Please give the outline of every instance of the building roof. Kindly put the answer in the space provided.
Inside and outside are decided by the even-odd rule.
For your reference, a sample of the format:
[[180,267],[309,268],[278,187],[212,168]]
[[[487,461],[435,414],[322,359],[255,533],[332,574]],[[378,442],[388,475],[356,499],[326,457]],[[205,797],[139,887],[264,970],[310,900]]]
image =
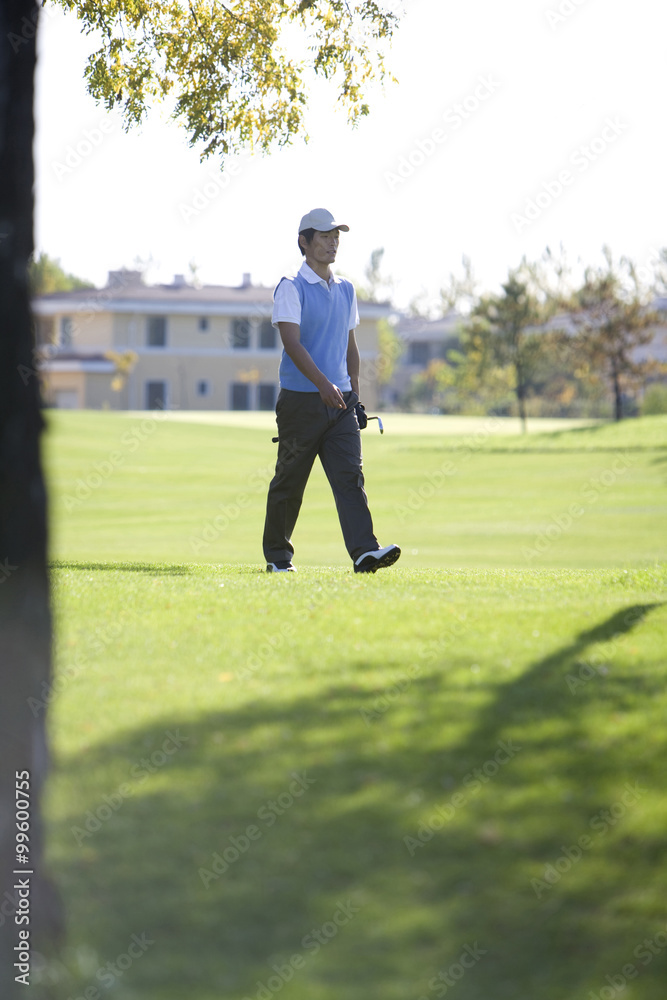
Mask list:
[[[97,312],[195,315],[271,316],[274,287],[252,284],[250,274],[244,274],[243,284],[239,286],[207,285],[196,285],[188,283],[183,275],[176,275],[172,284],[149,285],[144,283],[140,271],[111,271],[105,288],[81,289],[38,296],[33,301],[33,310],[37,316],[48,316],[65,313],[86,313]],[[378,319],[388,316],[391,311],[390,303],[378,303],[359,300],[360,317],[368,319]]]
[[395,330],[397,336],[407,342],[441,342],[457,335],[459,325],[465,317],[453,310],[438,319],[432,319],[416,316],[401,316]]
[[56,354],[42,352],[39,362],[40,370],[48,372],[83,372],[89,374],[112,374],[115,370],[115,363],[105,355],[97,352],[80,352],[64,350],[58,350]]

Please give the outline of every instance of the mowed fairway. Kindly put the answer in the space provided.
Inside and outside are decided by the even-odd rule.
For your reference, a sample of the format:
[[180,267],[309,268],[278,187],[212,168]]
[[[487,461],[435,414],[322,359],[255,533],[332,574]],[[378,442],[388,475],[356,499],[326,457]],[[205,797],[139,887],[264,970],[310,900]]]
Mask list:
[[[616,426],[599,426],[523,436],[516,433],[516,422],[497,418],[465,420],[387,415],[383,437],[372,422],[363,434],[367,490],[380,543],[396,542],[404,548],[400,568],[483,566],[612,566],[652,562],[667,557],[664,489],[667,458],[667,418],[655,417]],[[52,430],[47,446],[52,488],[52,557],[57,559],[98,561],[131,560],[253,565],[263,569],[261,542],[267,488],[275,466],[274,423],[271,414],[219,415],[220,423],[193,423],[176,414],[49,413]],[[349,566],[329,487],[318,461],[313,470],[294,538],[298,566]]]
[[351,573],[326,481],[316,469],[295,536],[299,574],[265,575],[260,547],[266,488],[275,456],[270,415],[205,422],[144,414],[52,413],[46,451],[51,489],[56,682],[36,711],[48,709],[54,761],[47,792],[48,858],[68,910],[68,947],[42,974],[58,998],[140,1000],[422,1000],[451,995],[460,1000],[584,1000],[621,995],[628,1000],[663,1000],[667,957],[665,748],[667,603],[665,548],[667,418],[518,436],[507,423],[386,416],[383,438],[372,424],[363,436],[368,491],[380,540],[401,543],[405,553],[395,568],[367,577]]

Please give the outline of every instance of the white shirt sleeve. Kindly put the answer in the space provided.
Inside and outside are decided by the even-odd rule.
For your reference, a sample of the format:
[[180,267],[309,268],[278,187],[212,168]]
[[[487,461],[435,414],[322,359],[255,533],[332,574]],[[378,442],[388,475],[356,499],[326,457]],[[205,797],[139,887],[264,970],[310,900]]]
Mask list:
[[354,330],[358,326],[360,321],[359,318],[356,291],[353,289],[353,295],[348,330]]
[[274,303],[272,317],[272,325],[276,327],[279,322],[291,322],[300,325],[301,321],[301,304],[298,292],[293,281],[287,280],[281,280],[274,293]]
[[[284,279],[278,285],[274,293],[274,303],[272,317],[272,325],[276,327],[279,322],[290,322],[300,325],[301,321],[301,304],[299,294],[293,281]],[[356,292],[354,289],[350,312],[348,330],[353,330],[360,324]]]

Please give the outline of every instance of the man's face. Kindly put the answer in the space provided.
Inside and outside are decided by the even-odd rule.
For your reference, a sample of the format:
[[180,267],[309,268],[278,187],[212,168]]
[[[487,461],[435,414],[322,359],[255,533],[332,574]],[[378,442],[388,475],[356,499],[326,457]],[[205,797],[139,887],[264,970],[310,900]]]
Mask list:
[[339,230],[335,229],[327,232],[322,232],[316,231],[310,244],[304,244],[305,254],[321,264],[330,264],[335,260],[339,242]]

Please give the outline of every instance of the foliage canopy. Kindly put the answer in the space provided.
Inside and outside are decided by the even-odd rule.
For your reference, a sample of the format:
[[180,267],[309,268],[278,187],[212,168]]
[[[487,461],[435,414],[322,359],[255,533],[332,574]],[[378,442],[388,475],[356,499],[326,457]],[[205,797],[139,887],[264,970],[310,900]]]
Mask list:
[[58,259],[51,258],[48,254],[43,252],[31,258],[29,265],[29,276],[32,295],[41,295],[56,292],[90,288],[94,287],[92,283],[64,271]]
[[528,387],[538,362],[542,347],[539,335],[534,330],[544,318],[544,310],[526,284],[516,272],[510,271],[508,279],[502,286],[502,295],[482,295],[471,312],[471,317],[462,329],[469,349],[466,353],[466,362],[474,369],[477,379],[482,380],[490,375],[497,376],[498,371],[509,367],[513,375],[513,389],[516,395],[520,417],[525,431],[526,419],[525,403]]
[[615,420],[623,418],[623,397],[627,392],[638,389],[651,376],[663,371],[664,367],[652,358],[641,354],[651,343],[660,320],[659,314],[643,300],[637,288],[633,288],[625,279],[624,270],[633,275],[633,264],[615,265],[609,249],[605,248],[606,268],[587,268],[583,285],[573,294],[570,315],[576,334],[573,344],[581,376],[593,381],[606,380],[613,395]]
[[[53,0],[82,20],[85,33],[97,33],[100,47],[90,55],[86,73],[88,91],[110,109],[121,107],[125,128],[141,122],[155,101],[174,101],[173,115],[189,132],[191,145],[202,145],[201,159],[216,153],[223,157],[244,147],[268,150],[273,144],[284,145],[302,131],[309,71],[335,83],[338,97],[353,124],[370,111],[363,95],[373,77],[386,78],[382,49],[399,21],[389,5],[369,0],[354,4],[343,0],[226,0],[73,0]],[[296,59],[288,50],[298,50],[302,57]]]

